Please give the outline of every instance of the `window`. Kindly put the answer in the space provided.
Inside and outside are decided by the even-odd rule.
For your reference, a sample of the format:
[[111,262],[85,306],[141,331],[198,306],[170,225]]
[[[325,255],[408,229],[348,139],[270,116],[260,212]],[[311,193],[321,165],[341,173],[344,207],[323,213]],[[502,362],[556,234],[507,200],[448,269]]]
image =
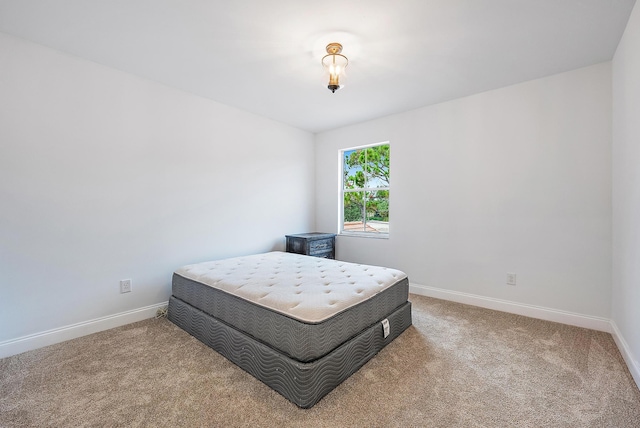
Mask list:
[[340,154],[342,165],[342,184],[340,197],[342,215],[340,233],[345,234],[351,234],[365,236],[388,237],[389,229],[389,202],[390,144],[386,142],[379,144],[342,150]]

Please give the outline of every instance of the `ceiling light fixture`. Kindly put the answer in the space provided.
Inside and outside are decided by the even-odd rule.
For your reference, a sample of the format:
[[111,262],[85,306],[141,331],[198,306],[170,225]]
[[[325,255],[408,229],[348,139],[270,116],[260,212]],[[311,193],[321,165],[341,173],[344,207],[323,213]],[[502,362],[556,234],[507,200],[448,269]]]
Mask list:
[[327,55],[322,58],[322,64],[329,74],[329,82],[327,87],[333,93],[342,87],[340,83],[340,77],[344,75],[344,71],[348,64],[348,60],[347,57],[341,54],[342,49],[342,45],[338,43],[331,43],[326,46]]

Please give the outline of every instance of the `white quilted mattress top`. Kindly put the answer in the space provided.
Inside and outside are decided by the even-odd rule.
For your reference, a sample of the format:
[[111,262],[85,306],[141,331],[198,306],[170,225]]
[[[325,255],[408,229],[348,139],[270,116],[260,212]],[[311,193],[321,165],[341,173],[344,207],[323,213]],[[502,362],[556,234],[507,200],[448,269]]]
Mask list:
[[213,287],[307,323],[317,323],[374,296],[407,276],[404,272],[389,268],[356,264],[333,260],[281,252],[267,253],[188,265],[176,270],[178,275]]

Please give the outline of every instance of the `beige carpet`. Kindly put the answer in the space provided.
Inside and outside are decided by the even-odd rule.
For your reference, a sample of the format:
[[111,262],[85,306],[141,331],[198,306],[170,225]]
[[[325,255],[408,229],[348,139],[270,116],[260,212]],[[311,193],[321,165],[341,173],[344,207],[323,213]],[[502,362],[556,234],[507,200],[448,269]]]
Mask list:
[[640,394],[609,334],[412,295],[414,325],[310,410],[302,410],[166,320],[148,320],[0,360],[0,427],[143,426],[229,427],[234,426],[361,427],[640,427]]

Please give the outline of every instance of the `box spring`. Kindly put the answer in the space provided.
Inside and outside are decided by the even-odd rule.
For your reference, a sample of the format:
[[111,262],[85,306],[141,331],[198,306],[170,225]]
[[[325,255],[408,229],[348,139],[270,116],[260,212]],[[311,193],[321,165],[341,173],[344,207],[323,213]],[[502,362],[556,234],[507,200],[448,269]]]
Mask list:
[[[171,321],[297,405],[303,408],[312,407],[325,395],[356,371],[384,347],[411,325],[411,304],[407,301],[336,348],[311,362],[302,362],[295,359],[175,297],[170,298],[168,316]],[[385,339],[380,321],[387,318],[391,329],[389,334]]]

